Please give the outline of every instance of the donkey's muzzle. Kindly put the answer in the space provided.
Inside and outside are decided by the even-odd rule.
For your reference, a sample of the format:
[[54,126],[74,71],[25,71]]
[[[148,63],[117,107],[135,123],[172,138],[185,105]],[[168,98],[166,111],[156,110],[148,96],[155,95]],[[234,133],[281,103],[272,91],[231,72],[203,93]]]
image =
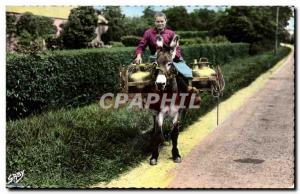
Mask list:
[[166,86],[167,82],[166,76],[162,74],[159,74],[157,77],[156,81],[155,82],[155,83],[157,90],[164,90]]

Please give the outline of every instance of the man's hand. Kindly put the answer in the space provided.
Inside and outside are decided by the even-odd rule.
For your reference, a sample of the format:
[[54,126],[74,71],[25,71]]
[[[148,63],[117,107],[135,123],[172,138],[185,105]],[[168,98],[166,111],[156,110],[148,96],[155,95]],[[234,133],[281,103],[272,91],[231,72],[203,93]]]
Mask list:
[[141,64],[142,62],[142,58],[140,54],[139,53],[134,61],[135,64]]

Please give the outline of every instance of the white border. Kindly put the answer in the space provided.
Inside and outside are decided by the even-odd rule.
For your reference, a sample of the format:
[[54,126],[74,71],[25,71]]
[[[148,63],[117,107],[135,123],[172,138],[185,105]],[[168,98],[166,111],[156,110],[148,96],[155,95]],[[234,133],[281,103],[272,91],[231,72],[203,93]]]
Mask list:
[[[1,16],[0,25],[1,40],[0,45],[1,58],[0,75],[0,113],[1,117],[0,124],[1,149],[2,153],[0,157],[1,165],[1,174],[0,178],[1,182],[1,193],[6,193],[10,192],[5,188],[5,179],[6,181],[5,174],[5,154],[6,150],[5,145],[6,141],[5,130],[5,124],[6,120],[5,115],[5,102],[6,94],[5,85],[6,81],[5,76],[5,49],[6,45],[5,34],[5,6],[8,5],[121,5],[125,6],[142,5],[157,5],[155,6],[164,5],[186,5],[207,5],[211,6],[236,5],[257,5],[255,6],[279,5],[296,6],[296,8],[299,8],[299,0],[291,0],[287,1],[277,0],[266,0],[262,1],[256,0],[251,1],[231,0],[230,2],[225,0],[190,0],[183,3],[183,1],[149,0],[142,1],[140,0],[128,0],[124,1],[118,0],[101,0],[97,1],[93,0],[84,0],[86,1],[78,0],[48,0],[44,1],[38,0],[13,0],[5,0],[0,2],[0,12]],[[73,192],[75,191],[58,191],[61,193]],[[99,190],[89,191],[90,192],[103,192]],[[39,193],[45,193],[48,191],[39,191]],[[133,191],[122,191],[126,193],[130,193]],[[256,193],[262,193],[265,191],[256,191]],[[171,193],[174,191],[167,191],[167,193]],[[219,191],[209,191],[214,193]],[[272,191],[278,193],[282,191]],[[299,75],[299,66],[297,74]],[[32,192],[30,191],[22,191],[25,192]],[[296,21],[299,20],[297,16]]]

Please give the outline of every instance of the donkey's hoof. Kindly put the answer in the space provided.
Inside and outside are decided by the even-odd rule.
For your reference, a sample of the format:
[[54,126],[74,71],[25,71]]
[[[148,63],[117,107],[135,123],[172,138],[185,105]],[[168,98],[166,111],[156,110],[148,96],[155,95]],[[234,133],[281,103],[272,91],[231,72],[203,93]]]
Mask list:
[[157,165],[157,159],[153,158],[151,158],[150,161],[150,165]]
[[173,161],[176,163],[181,163],[181,157],[177,157],[173,158]]

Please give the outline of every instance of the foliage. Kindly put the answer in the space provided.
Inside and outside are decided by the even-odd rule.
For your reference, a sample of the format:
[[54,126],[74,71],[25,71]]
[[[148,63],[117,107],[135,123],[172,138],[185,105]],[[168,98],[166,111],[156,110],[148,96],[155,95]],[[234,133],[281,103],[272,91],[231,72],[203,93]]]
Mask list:
[[[124,35],[130,35],[139,36],[143,36],[145,30],[153,26],[153,24],[147,24],[147,20],[142,17],[127,17],[125,18],[124,19],[124,27],[125,25],[124,31]],[[152,21],[153,23],[153,18]]]
[[190,38],[204,38],[208,36],[209,36],[208,31],[176,31],[176,34],[180,36],[181,39]]
[[225,36],[217,36],[215,37],[198,38],[182,39],[180,39],[180,45],[192,45],[199,44],[216,43],[227,43],[229,42]]
[[76,49],[81,48],[85,48],[89,42],[93,40],[96,37],[95,30],[97,26],[97,18],[95,9],[91,6],[79,6],[81,7],[74,8],[72,9],[70,14],[68,18],[68,22],[64,25],[61,33],[61,37],[65,48],[71,48]]
[[191,26],[190,17],[185,7],[183,6],[175,6],[162,11],[167,15],[167,26],[168,26],[173,30],[191,30],[190,28]]
[[87,49],[75,50],[55,51],[33,55],[18,55],[12,54],[7,56],[7,72],[6,76],[7,80],[7,114],[8,118],[23,117],[33,112],[48,107],[74,106],[83,105],[95,101],[97,97],[103,93],[112,91],[115,92],[118,88],[118,68],[123,64],[128,64],[133,60],[129,58],[133,52],[133,49],[117,48],[119,49]]
[[205,44],[184,46],[180,48],[182,48],[182,54],[184,59],[188,64],[201,57],[206,57],[210,61],[215,64],[222,64],[227,63],[231,61],[235,58],[240,57],[247,56],[249,51],[249,44],[239,43],[232,44],[228,43],[218,43],[216,44],[209,43]]
[[121,41],[125,46],[130,47],[130,46],[132,47],[137,46],[139,42],[141,39],[141,37],[135,36],[123,36],[121,39]]
[[148,6],[144,9],[142,18],[145,20],[146,20],[147,27],[148,26],[153,26],[154,22],[154,18],[155,12],[153,8],[154,7]]
[[53,24],[53,19],[46,17],[33,15],[33,14],[29,12],[25,12],[19,19],[16,24],[17,46],[17,51],[26,53],[39,51],[45,49],[45,39],[52,36],[56,32],[56,28]]
[[[127,48],[110,48],[71,50],[55,51],[42,53],[34,55],[7,54],[6,76],[7,98],[7,118],[17,118],[26,116],[36,111],[62,107],[81,106],[95,101],[97,97],[106,92],[117,92],[119,88],[118,71],[121,66],[129,65],[134,60],[134,48],[125,47]],[[210,61],[223,64],[239,56],[244,56],[248,54],[248,44],[202,44],[182,47],[183,58],[189,63],[201,56],[206,56]],[[143,61],[148,61],[149,52],[146,52],[143,56]]]
[[[269,7],[263,6],[256,7],[252,6],[244,7],[240,6],[238,7],[232,7],[228,9],[216,19],[215,27],[212,31],[213,34],[219,34],[224,35],[232,42],[247,42],[249,43],[262,42],[262,41],[271,43],[275,41],[276,18],[276,6]],[[279,23],[278,27],[280,33],[284,32],[288,21],[292,15],[292,11],[290,7],[280,7],[279,12]]]
[[16,16],[15,16],[11,14],[6,13],[6,34],[11,36],[11,35],[16,33],[17,29],[16,28],[16,24],[17,20]]
[[109,44],[110,45],[114,48],[115,47],[124,47],[124,44],[122,42],[110,41]]
[[56,32],[56,28],[53,24],[53,19],[46,17],[33,15],[33,14],[29,12],[25,12],[19,19],[17,22],[16,26],[17,30],[17,35],[23,38],[23,37],[30,38],[31,41],[35,39],[40,37],[42,38],[46,38],[50,35],[54,34]]
[[62,49],[64,48],[63,41],[61,36],[57,36],[59,37],[48,37],[46,40],[46,46],[48,50],[53,50]]
[[17,29],[16,28],[16,24],[17,18],[12,14],[10,14],[6,13],[6,42],[7,40],[6,45],[6,49],[7,51],[11,51],[12,50],[11,46],[13,43],[13,39],[15,38]]
[[217,15],[215,11],[213,10],[209,10],[205,8],[203,9],[196,9],[192,12],[189,14],[191,19],[191,26],[193,30],[206,31],[208,31],[214,28],[214,23],[216,19]]
[[120,41],[122,36],[124,35],[124,31],[125,27],[124,22],[125,16],[126,15],[122,14],[120,6],[107,6],[103,9],[104,17],[108,20],[109,24],[108,22],[109,28],[108,26],[108,31],[101,36],[101,39],[105,42],[103,43],[107,43],[110,41]]

